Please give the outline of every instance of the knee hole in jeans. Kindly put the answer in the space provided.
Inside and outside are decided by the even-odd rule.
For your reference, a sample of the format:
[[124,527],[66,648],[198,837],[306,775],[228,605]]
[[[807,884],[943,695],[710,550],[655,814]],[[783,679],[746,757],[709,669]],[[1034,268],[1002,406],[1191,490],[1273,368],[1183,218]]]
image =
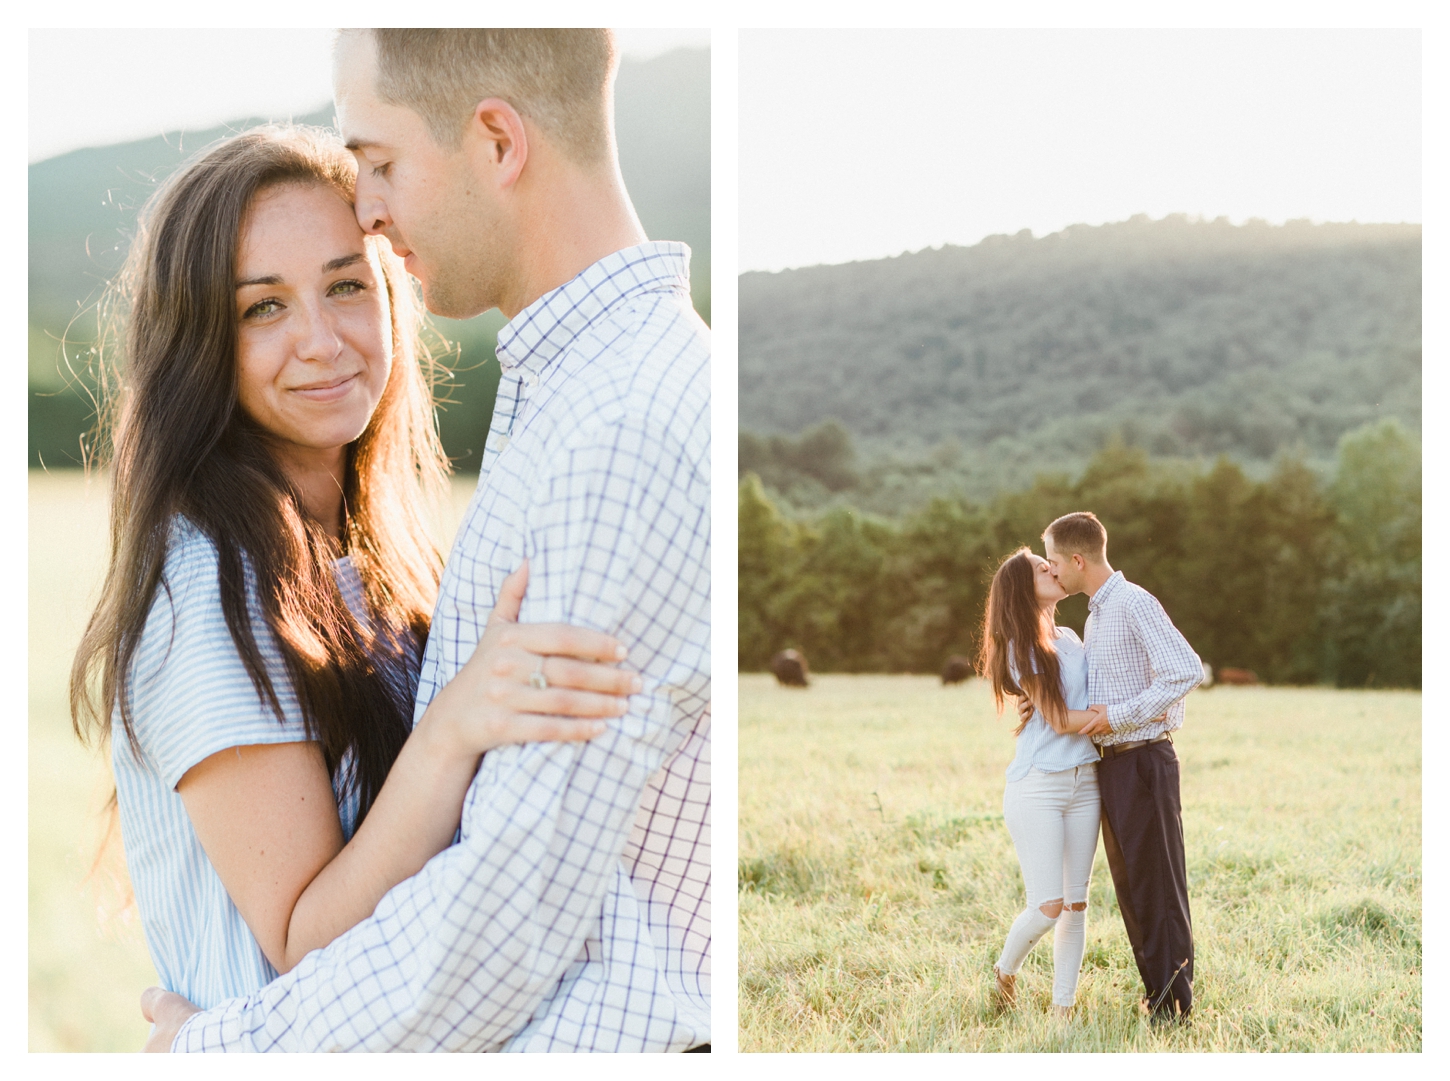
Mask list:
[[1057,919],[1063,908],[1063,903],[1062,899],[1057,899],[1052,901],[1046,902],[1039,906],[1039,910],[1042,914],[1050,919]]
[[1070,911],[1078,912],[1086,910],[1087,905],[1087,901],[1082,901],[1069,904],[1065,907]]

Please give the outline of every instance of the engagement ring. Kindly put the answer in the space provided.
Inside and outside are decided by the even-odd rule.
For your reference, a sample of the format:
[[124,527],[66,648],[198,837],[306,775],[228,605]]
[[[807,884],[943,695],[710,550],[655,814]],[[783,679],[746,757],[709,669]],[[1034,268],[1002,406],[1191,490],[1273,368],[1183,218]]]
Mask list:
[[543,671],[543,668],[546,657],[540,657],[538,666],[534,672],[529,676],[529,682],[534,688],[542,690],[549,688],[549,683]]

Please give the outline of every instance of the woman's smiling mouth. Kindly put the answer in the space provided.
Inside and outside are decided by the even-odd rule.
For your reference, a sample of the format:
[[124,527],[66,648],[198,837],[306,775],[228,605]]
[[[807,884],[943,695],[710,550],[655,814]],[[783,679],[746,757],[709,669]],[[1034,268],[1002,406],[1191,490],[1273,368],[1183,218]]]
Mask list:
[[311,401],[320,402],[329,402],[342,398],[352,389],[352,385],[361,373],[354,373],[332,379],[290,388],[291,392]]

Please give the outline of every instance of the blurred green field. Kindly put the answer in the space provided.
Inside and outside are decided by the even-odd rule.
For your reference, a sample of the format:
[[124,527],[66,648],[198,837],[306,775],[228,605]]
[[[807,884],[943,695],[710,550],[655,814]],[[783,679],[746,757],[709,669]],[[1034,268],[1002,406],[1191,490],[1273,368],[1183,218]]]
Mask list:
[[[149,1029],[138,1012],[139,991],[156,981],[130,895],[119,839],[102,847],[107,817],[101,813],[112,788],[106,757],[81,747],[71,732],[65,693],[70,664],[103,574],[107,548],[106,489],[102,476],[88,481],[77,471],[29,474],[29,665],[28,1044],[30,1051],[138,1051]],[[452,504],[439,531],[449,542],[477,478],[466,476],[454,480]]]
[[999,1016],[991,1005],[991,965],[1023,900],[1020,870],[1000,813],[1004,770],[1012,754],[1009,722],[996,717],[981,681],[947,689],[930,677],[824,675],[805,691],[778,687],[768,674],[740,678],[740,1050],[746,1051],[1418,1051],[1422,1048],[1420,693],[1219,687],[1191,694],[1185,728],[1177,735],[1196,952],[1195,1022],[1182,1030],[1154,1031],[1136,1010],[1140,986],[1100,845],[1090,897],[1088,943],[1074,1019],[1064,1026],[1048,1018],[1052,946],[1040,942],[1022,969],[1019,1009]]

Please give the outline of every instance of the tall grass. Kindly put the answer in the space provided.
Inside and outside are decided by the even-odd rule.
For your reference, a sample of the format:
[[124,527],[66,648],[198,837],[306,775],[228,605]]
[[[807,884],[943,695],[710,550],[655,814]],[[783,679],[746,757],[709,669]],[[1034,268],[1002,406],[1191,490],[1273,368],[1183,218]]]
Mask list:
[[[106,485],[103,475],[88,481],[77,471],[29,474],[29,674],[28,1043],[30,1051],[138,1051],[150,1028],[139,1015],[140,990],[157,982],[130,894],[120,839],[104,844],[108,818],[102,811],[112,787],[107,757],[82,748],[71,732],[66,697],[68,672],[82,629],[99,590],[106,556]],[[452,506],[445,508],[439,531],[446,550],[477,478],[464,476],[454,481]]]
[[104,571],[106,487],[100,479],[89,483],[77,472],[31,475],[29,497],[29,742],[29,1027],[30,1051],[136,1050],[149,1030],[139,1013],[138,993],[156,980],[129,894],[119,843],[111,844],[92,874],[107,823],[102,811],[110,791],[110,772],[101,756],[84,750],[71,732],[65,694],[69,667]]
[[1420,694],[1272,688],[1217,688],[1192,694],[1178,746],[1196,951],[1195,1020],[1182,1028],[1153,1028],[1137,1007],[1141,987],[1100,847],[1090,895],[1088,941],[1074,1016],[1065,1025],[1050,1017],[1051,943],[1040,942],[1021,971],[1018,1009],[1001,1015],[992,1004],[991,965],[1024,898],[1020,870],[1000,812],[1004,770],[1012,753],[1009,722],[996,717],[980,681],[947,690],[931,677],[823,675],[806,691],[777,688],[769,676],[746,675],[740,682],[740,1046],[743,1051],[1419,1051],[1421,1039]]

